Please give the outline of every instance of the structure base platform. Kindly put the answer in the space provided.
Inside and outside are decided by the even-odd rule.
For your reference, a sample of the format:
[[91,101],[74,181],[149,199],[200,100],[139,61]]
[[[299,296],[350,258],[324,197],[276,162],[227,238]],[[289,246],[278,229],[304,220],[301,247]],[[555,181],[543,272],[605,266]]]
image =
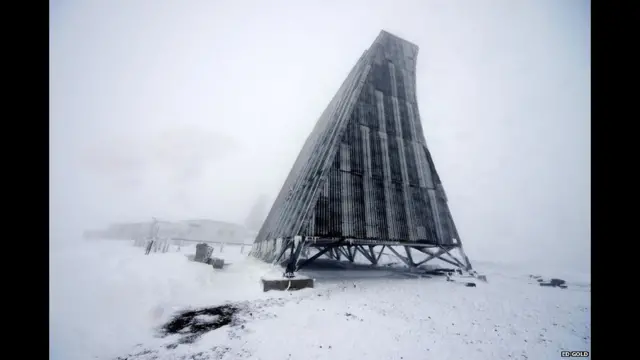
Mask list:
[[289,290],[298,290],[306,288],[314,288],[314,279],[304,276],[298,275],[294,278],[274,277],[264,277],[261,279],[263,286],[263,291],[266,292],[272,290],[286,291]]

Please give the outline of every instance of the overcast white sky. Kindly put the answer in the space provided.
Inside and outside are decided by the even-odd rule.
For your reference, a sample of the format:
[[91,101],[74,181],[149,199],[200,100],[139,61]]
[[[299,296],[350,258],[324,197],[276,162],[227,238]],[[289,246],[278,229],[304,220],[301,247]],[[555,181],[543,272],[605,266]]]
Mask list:
[[471,260],[505,257],[514,261],[543,261],[588,269],[590,250],[590,2],[581,0],[484,0],[480,1],[426,0],[219,1],[171,0],[54,1],[50,1],[50,190],[52,239],[61,239],[86,227],[99,227],[113,221],[144,220],[154,216],[170,219],[205,218],[242,222],[261,193],[274,199],[313,125],[363,51],[371,44],[382,28],[419,45],[417,80],[418,100],[427,142],[449,197],[452,212]]

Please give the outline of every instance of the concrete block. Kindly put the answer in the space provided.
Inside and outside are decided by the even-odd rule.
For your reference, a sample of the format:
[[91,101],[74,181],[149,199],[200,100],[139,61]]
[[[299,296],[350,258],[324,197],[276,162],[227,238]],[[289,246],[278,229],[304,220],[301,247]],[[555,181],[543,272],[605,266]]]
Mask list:
[[213,251],[213,250],[214,249],[206,244],[202,243],[197,245],[196,246],[196,253],[194,259],[194,261],[206,263],[208,263],[209,258],[210,258]]
[[297,290],[307,288],[314,288],[314,279],[305,276],[297,275],[296,277],[288,279],[283,277],[281,278],[262,278],[263,290],[265,292],[271,290],[277,290],[281,291],[292,290]]
[[214,269],[222,269],[224,265],[224,260],[219,258],[218,258],[213,257],[209,259],[209,263],[211,264]]

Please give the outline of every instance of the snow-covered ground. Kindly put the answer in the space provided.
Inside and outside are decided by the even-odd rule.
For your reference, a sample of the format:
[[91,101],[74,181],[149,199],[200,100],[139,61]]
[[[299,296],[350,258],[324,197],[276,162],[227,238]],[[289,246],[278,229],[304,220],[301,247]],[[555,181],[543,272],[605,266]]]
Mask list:
[[[347,271],[330,267],[309,269],[306,273],[317,279],[315,288],[292,292],[262,292],[260,277],[280,270],[247,256],[248,246],[240,255],[240,247],[226,246],[221,254],[217,248],[213,254],[232,264],[219,271],[203,264],[188,261],[187,256],[195,253],[195,246],[184,247],[178,252],[144,254],[144,250],[124,241],[92,241],[53,250],[50,255],[50,348],[52,360],[123,359],[417,359],[559,359],[561,350],[590,350],[590,295],[589,274],[558,273],[543,269],[525,269],[493,263],[474,262],[475,269],[488,276],[489,283],[475,281],[478,287],[469,287],[437,277],[426,278],[404,275],[389,269]],[[220,305],[232,302],[241,308],[232,323],[206,333],[193,343],[176,345],[179,335],[160,338],[158,329],[181,310]],[[528,274],[563,278],[569,283],[568,289],[540,287]]]

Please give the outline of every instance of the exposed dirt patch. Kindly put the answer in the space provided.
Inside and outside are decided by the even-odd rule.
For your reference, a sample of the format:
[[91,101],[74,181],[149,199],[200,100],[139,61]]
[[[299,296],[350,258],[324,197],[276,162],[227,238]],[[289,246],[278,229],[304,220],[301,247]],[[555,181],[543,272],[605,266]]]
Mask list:
[[183,335],[178,343],[192,343],[204,334],[208,332],[229,324],[234,320],[234,315],[240,310],[237,306],[229,304],[195,310],[185,311],[177,314],[173,319],[161,327],[161,333],[165,336],[176,334]]
[[209,350],[185,354],[176,353],[176,349],[182,345],[188,347],[206,333],[227,326],[228,328],[227,334],[230,340],[238,340],[247,330],[247,322],[257,319],[265,319],[276,318],[274,314],[270,313],[267,309],[274,306],[283,306],[289,299],[285,297],[253,301],[247,301],[211,307],[185,310],[177,313],[165,324],[158,329],[158,335],[163,338],[178,334],[179,340],[175,342],[167,343],[160,347],[153,349],[144,348],[142,344],[135,345],[135,350],[126,355],[115,358],[114,360],[159,360],[163,359],[184,360],[220,360],[224,358],[243,359],[251,358],[251,353],[243,349],[233,349],[227,346],[221,345],[214,346]]

